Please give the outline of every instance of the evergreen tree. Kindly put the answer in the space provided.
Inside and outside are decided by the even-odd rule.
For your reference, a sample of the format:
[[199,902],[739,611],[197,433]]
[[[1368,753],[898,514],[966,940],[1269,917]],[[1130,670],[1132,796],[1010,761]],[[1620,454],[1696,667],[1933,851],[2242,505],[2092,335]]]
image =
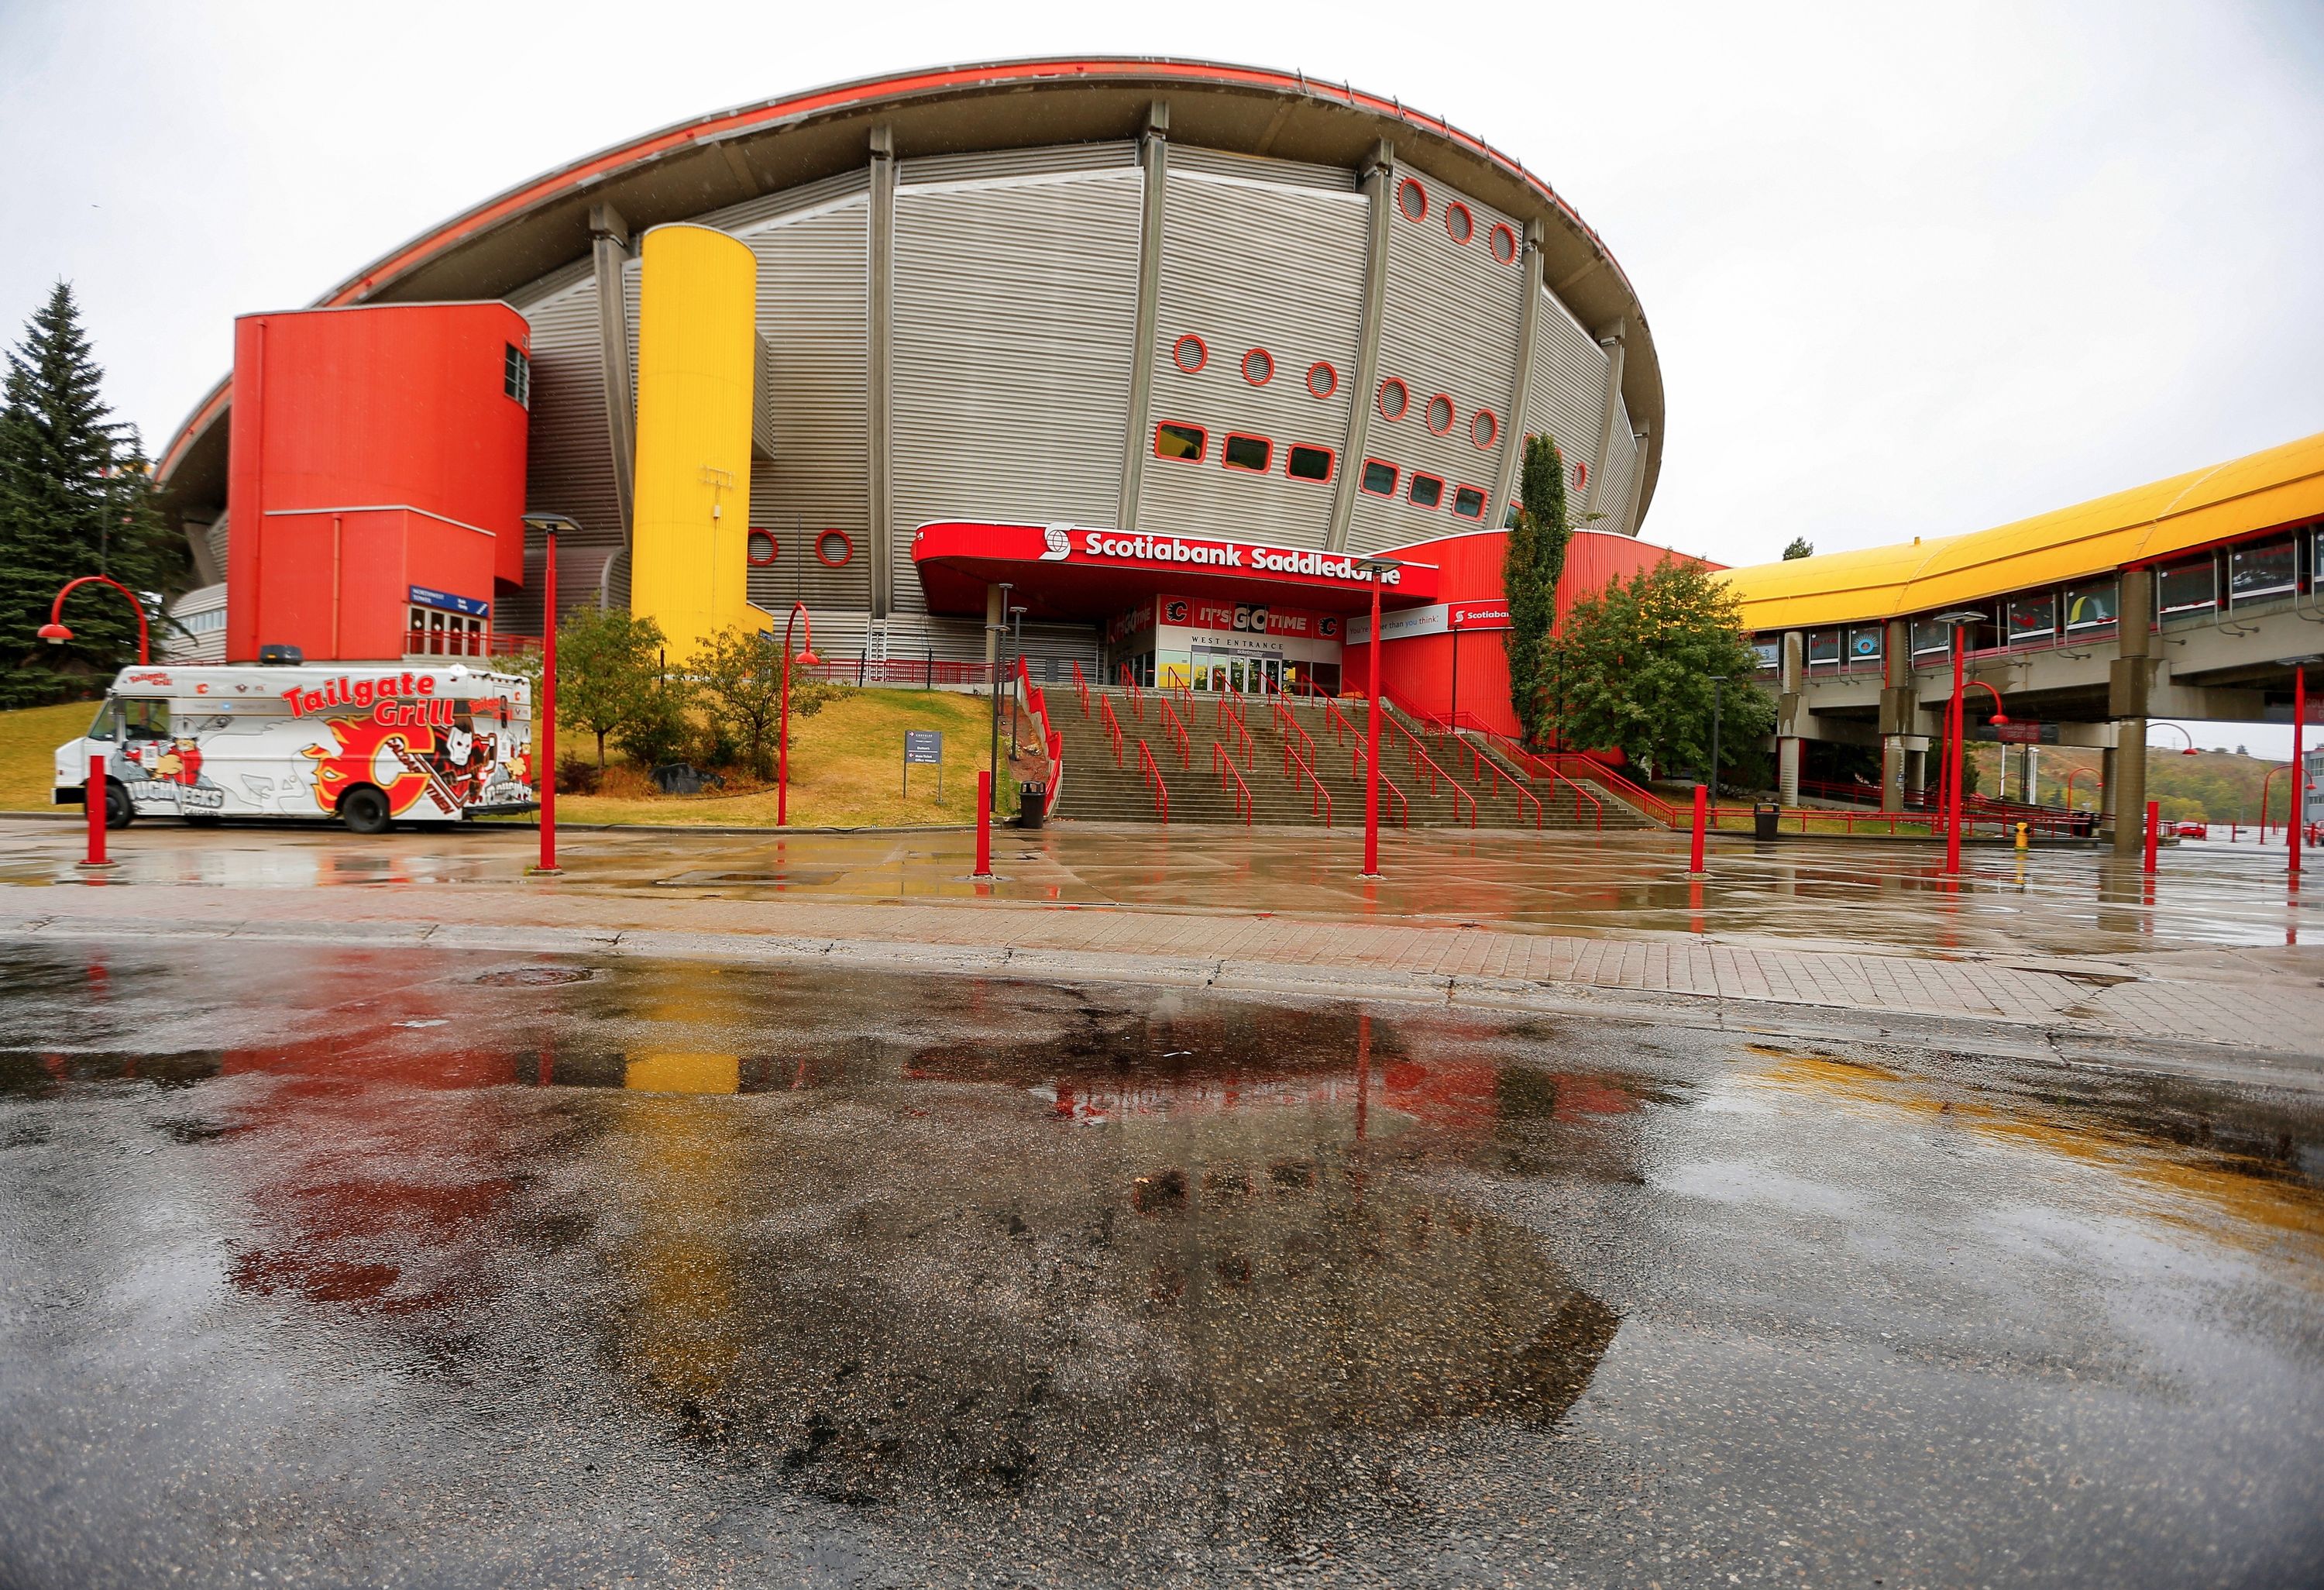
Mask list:
[[1714,676],[1723,676],[1722,747],[1747,747],[1774,726],[1774,702],[1755,684],[1757,658],[1742,635],[1737,597],[1698,563],[1668,559],[1572,605],[1563,626],[1545,649],[1545,661],[1556,671],[1560,689],[1534,720],[1540,734],[1578,749],[1620,749],[1629,761],[1649,770],[1708,766]]
[[163,639],[162,597],[183,578],[184,555],[155,504],[150,473],[134,427],[112,421],[99,393],[102,379],[68,284],[60,282],[29,323],[23,342],[9,352],[0,406],[0,705],[21,706],[62,698],[136,660],[137,619],[116,591],[86,587],[69,601],[64,619],[76,639],[60,649],[37,638],[60,587],[82,575],[110,575],[141,596],[157,653]]
[[1505,551],[1504,588],[1508,602],[1510,627],[1504,641],[1509,663],[1511,700],[1519,725],[1531,726],[1539,715],[1545,685],[1544,652],[1554,622],[1556,593],[1571,537],[1562,457],[1553,438],[1545,434],[1527,437],[1520,477],[1520,499]]
[[1782,560],[1794,560],[1813,556],[1813,545],[1803,537],[1795,537],[1783,550]]

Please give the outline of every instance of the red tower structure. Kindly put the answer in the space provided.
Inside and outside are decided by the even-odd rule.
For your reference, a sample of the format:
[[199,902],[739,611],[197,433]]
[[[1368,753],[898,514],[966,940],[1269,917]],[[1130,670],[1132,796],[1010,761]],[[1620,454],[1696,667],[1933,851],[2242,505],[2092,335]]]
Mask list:
[[523,585],[523,531],[530,374],[528,321],[497,301],[355,307],[251,315],[237,319],[229,473],[226,660],[254,661],[263,645],[298,646],[308,661],[398,659],[412,650],[484,656],[498,596]]

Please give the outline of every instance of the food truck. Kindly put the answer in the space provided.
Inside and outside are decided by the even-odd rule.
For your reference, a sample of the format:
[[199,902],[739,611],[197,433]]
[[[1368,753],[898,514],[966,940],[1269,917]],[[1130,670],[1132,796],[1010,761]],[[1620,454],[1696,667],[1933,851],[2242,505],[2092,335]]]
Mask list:
[[104,758],[106,826],[121,828],[138,817],[175,817],[198,825],[231,818],[337,818],[355,832],[376,835],[398,822],[453,823],[478,814],[528,811],[535,807],[530,681],[520,676],[452,665],[384,664],[140,666],[120,671],[85,735],[57,749],[53,802],[83,804],[93,756]]

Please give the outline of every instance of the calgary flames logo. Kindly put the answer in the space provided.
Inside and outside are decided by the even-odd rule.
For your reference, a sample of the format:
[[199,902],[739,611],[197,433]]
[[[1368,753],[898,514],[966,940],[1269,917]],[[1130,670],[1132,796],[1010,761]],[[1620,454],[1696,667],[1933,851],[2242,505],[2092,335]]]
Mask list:
[[391,813],[401,814],[430,794],[448,811],[456,807],[422,755],[437,749],[434,729],[422,723],[386,724],[373,718],[334,718],[325,720],[337,748],[318,744],[307,747],[304,754],[317,761],[315,798],[319,809],[332,812],[347,789],[358,783],[374,783],[385,795]]

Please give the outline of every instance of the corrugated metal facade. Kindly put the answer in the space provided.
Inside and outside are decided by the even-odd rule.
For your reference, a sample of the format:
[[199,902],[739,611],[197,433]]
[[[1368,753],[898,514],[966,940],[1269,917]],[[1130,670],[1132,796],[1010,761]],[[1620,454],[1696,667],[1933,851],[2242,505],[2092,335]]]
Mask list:
[[899,186],[920,186],[1121,168],[1137,164],[1138,145],[1130,140],[1000,151],[976,151],[903,160],[899,173]]
[[[872,577],[868,509],[869,409],[868,200],[860,191],[817,207],[788,210],[739,234],[759,260],[757,319],[768,356],[768,391],[774,431],[774,458],[753,461],[751,485],[751,522],[773,535],[773,562],[749,570],[751,600],[774,613],[802,598],[811,606],[869,607]],[[832,568],[816,551],[819,539],[835,554],[841,546],[822,534],[835,529],[852,548],[841,568]],[[768,557],[766,542],[753,537],[753,557]]]
[[1545,432],[1554,438],[1571,473],[1573,464],[1587,461],[1595,446],[1604,400],[1607,356],[1547,288],[1536,320],[1532,388],[1521,430],[1526,434]]
[[1289,161],[1184,144],[1173,144],[1168,157],[1171,171],[1241,178],[1278,185],[1300,186],[1343,193],[1356,190],[1356,173],[1350,168]]
[[[621,546],[622,530],[607,421],[599,340],[597,291],[585,261],[579,269],[567,268],[512,299],[531,326],[531,370],[527,499],[528,513],[567,514],[583,529],[559,538],[559,613],[596,598],[601,565]],[[502,633],[539,634],[542,630],[540,539],[528,534],[526,589],[503,599],[493,624]]]
[[1628,507],[1634,479],[1637,449],[1626,403],[1617,395],[1616,416],[1608,450],[1604,479],[1592,512],[1599,515],[1588,528],[1616,532],[1627,531]]
[[925,598],[910,559],[912,530],[924,522],[954,517],[1110,524],[1118,508],[1137,288],[1142,180],[1135,169],[934,187],[899,187],[895,231],[893,604],[896,613],[924,611]]
[[[1329,530],[1333,484],[1290,477],[1287,460],[1294,443],[1326,448],[1341,467],[1360,335],[1367,227],[1367,202],[1343,180],[1340,192],[1184,172],[1174,147],[1167,180],[1148,435],[1140,441],[1151,453],[1153,427],[1170,421],[1199,426],[1208,431],[1207,449],[1199,463],[1149,457],[1144,466],[1139,528],[1155,532],[1242,534],[1284,545],[1323,546]],[[1231,431],[1268,439],[1272,449],[1264,476],[1223,467],[1225,439]],[[1176,343],[1191,334],[1208,347],[1208,363],[1190,374],[1171,356]],[[1253,347],[1265,350],[1273,374],[1262,385],[1245,379],[1244,360]],[[1309,371],[1320,362],[1332,366],[1333,391],[1319,401],[1308,386]],[[1247,169],[1284,163],[1246,161]]]
[[[1394,498],[1359,492],[1347,543],[1352,550],[1369,550],[1489,526],[1491,516],[1462,519],[1452,513],[1459,487],[1472,486],[1490,496],[1501,458],[1515,430],[1505,409],[1513,380],[1525,276],[1522,263],[1497,261],[1489,244],[1492,226],[1517,223],[1471,198],[1423,179],[1427,209],[1416,220],[1397,208],[1388,224],[1388,265],[1379,343],[1379,377],[1403,381],[1410,395],[1404,417],[1392,422],[1373,412],[1366,451],[1401,471]],[[1442,504],[1432,511],[1412,504],[1408,485],[1416,471],[1443,479]],[[1439,435],[1426,425],[1430,402],[1440,394],[1450,398],[1451,425]],[[1446,228],[1448,208],[1456,202],[1469,211],[1469,241],[1457,243]],[[1480,409],[1493,413],[1492,445],[1480,448],[1472,443],[1472,422]],[[1406,176],[1399,171],[1392,181],[1392,201]]]

